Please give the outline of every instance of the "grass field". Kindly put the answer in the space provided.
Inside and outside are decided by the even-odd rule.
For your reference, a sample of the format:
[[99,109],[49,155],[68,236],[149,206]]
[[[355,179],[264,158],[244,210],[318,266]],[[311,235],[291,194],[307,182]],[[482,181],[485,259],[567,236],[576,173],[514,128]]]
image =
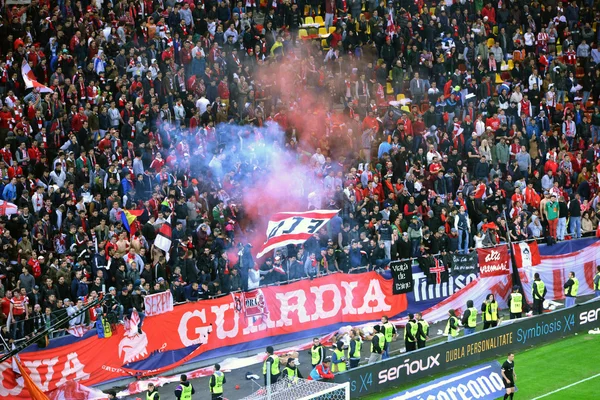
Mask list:
[[[515,354],[515,370],[517,377],[516,384],[518,391],[513,398],[531,400],[535,399],[554,400],[562,399],[577,400],[587,400],[600,399],[600,335],[591,335],[581,332],[578,336],[574,336],[546,345]],[[411,388],[449,374],[446,373],[398,387],[398,388],[361,398],[365,400],[377,400],[390,396],[402,390]],[[502,364],[505,360],[505,356],[496,360]],[[493,360],[493,359],[480,362],[482,363]],[[460,371],[456,369],[452,373]],[[585,379],[589,380],[578,383]]]

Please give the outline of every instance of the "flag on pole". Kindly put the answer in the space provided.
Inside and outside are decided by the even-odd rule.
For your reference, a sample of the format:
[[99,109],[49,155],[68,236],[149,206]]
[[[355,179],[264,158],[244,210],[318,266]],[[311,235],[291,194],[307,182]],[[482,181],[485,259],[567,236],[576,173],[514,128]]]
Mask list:
[[25,369],[22,365],[19,359],[15,356],[13,360],[16,364],[23,379],[24,385],[29,393],[29,398],[33,400],[50,400],[45,394],[36,384],[29,375]]
[[529,267],[535,266],[541,264],[541,259],[539,250],[538,245],[536,241],[530,242],[522,242],[513,244],[513,249],[517,266],[518,268]]
[[256,258],[260,258],[273,249],[291,244],[302,244],[321,229],[332,218],[340,211],[338,210],[314,210],[306,212],[284,212],[278,213],[272,216],[268,224],[266,234],[267,238]]
[[143,210],[123,210],[121,213],[121,220],[125,228],[130,234],[132,236],[134,235],[138,228],[137,218],[143,214]]
[[171,214],[160,228],[155,239],[154,244],[156,247],[162,250],[166,253],[166,260],[168,261],[170,257],[170,251],[172,243],[172,235],[171,218]]
[[0,201],[0,216],[8,215],[17,214],[18,210],[18,208],[15,204],[1,200]]
[[46,86],[38,82],[35,76],[28,63],[23,61],[21,70],[23,79],[25,84],[28,89],[32,88],[36,88],[42,93],[53,93],[53,90]]

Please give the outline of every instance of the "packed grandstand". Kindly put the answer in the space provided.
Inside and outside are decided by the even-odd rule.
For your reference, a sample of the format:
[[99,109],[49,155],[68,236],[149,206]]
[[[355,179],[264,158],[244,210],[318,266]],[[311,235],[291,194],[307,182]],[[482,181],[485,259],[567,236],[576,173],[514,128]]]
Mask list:
[[[388,316],[401,342],[409,314],[421,313],[431,323],[443,322],[441,336],[453,337],[450,310],[456,310],[457,324],[470,328],[468,316],[458,321],[471,299],[484,321],[488,293],[513,317],[516,292],[524,296],[522,314],[538,311],[541,303],[600,292],[600,278],[594,277],[600,174],[600,40],[598,1],[367,1],[351,0],[246,2],[174,0],[104,1],[4,0],[0,30],[0,288],[2,354],[0,395],[9,398],[35,397],[20,379],[30,374],[41,392],[51,393],[72,380],[91,387],[118,379],[164,376],[210,354],[210,361],[272,345],[310,341],[315,336],[331,342],[346,334],[344,363],[351,360],[349,332],[365,341],[362,359],[370,358],[369,344],[378,331],[355,328]],[[536,297],[534,273],[540,274],[549,294]],[[7,356],[20,353],[25,370],[18,370]],[[434,307],[447,298],[446,308]]]

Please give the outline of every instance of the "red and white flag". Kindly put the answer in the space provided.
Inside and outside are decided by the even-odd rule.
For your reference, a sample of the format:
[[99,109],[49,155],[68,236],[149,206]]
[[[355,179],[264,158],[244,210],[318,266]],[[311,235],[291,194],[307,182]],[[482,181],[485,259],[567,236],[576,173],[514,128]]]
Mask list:
[[158,232],[154,242],[154,245],[158,248],[164,251],[166,255],[166,260],[168,261],[170,257],[170,251],[172,243],[172,237],[171,216],[169,216],[165,223],[163,223]]
[[87,332],[91,330],[92,329],[88,326],[82,325],[75,325],[68,328],[67,331],[70,335],[80,338],[84,336]]
[[303,243],[316,233],[332,218],[340,211],[338,210],[315,210],[306,212],[283,212],[273,215],[269,221],[266,234],[267,238],[256,257],[260,258],[273,249],[291,244],[299,244]]
[[0,201],[0,216],[16,214],[18,213],[18,208],[15,204],[1,200]]
[[530,242],[522,242],[513,244],[513,249],[517,266],[519,268],[530,267],[538,265],[541,263],[541,259],[539,250],[538,245],[536,241]]
[[27,88],[36,88],[42,93],[53,93],[53,90],[46,86],[38,82],[33,72],[29,66],[28,62],[22,62],[22,76],[25,84]]

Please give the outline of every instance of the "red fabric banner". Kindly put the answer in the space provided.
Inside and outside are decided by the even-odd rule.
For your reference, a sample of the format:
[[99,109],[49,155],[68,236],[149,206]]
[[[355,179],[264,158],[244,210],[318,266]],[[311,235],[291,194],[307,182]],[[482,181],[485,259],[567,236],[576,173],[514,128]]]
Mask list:
[[508,245],[498,246],[498,247],[482,249],[477,249],[480,272],[480,277],[500,276],[503,275],[510,274]]
[[[145,319],[142,334],[138,333],[136,324],[120,325],[112,337],[104,339],[95,336],[64,346],[20,354],[21,361],[35,383],[45,392],[53,390],[72,379],[88,386],[129,375],[144,376],[163,373],[206,351],[280,335],[295,334],[312,329],[343,323],[352,324],[376,320],[385,315],[392,317],[407,309],[406,295],[392,295],[392,280],[386,280],[374,272],[351,275],[336,274],[308,281],[302,281],[283,286],[261,288],[253,295],[263,312],[248,316],[237,307],[234,295],[182,305],[170,312]],[[17,379],[9,361],[0,365],[0,398],[30,398],[23,386],[21,378]],[[135,370],[125,367],[129,363],[144,359],[153,354],[172,350],[182,350],[181,358],[173,364],[150,370]]]

